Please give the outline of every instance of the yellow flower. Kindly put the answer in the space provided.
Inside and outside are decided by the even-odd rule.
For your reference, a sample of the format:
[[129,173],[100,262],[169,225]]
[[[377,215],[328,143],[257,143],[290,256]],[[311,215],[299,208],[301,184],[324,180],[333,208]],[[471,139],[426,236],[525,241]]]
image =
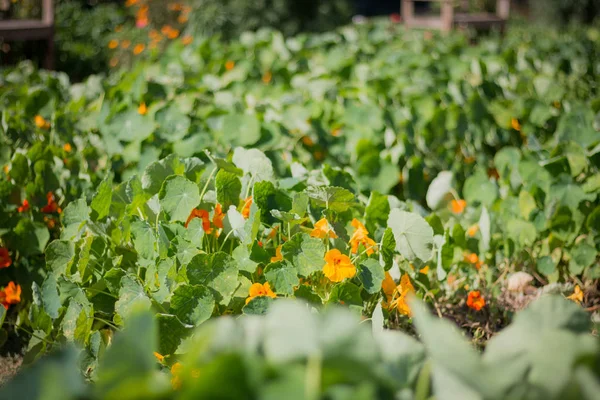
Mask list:
[[395,299],[392,301],[391,306],[392,308],[396,308],[400,314],[410,316],[412,313],[410,308],[406,301],[408,297],[415,295],[415,290],[409,278],[408,274],[404,274],[401,278],[400,285],[397,286],[395,293]]
[[159,353],[157,352],[153,352],[154,357],[155,356],[158,361],[158,362],[162,363],[165,357]]
[[515,130],[519,132],[521,131],[521,126],[518,120],[519,119],[512,118],[511,121],[511,127]]
[[281,254],[282,245],[279,245],[276,249],[276,253],[275,257],[272,257],[271,260],[272,264],[274,262],[282,261],[283,259],[282,252]]
[[577,304],[581,304],[583,300],[583,296],[584,294],[579,285],[576,285],[574,289],[574,293],[567,297],[567,298],[577,303]]
[[468,228],[467,233],[469,237],[474,237],[477,233],[479,230],[479,226],[476,224]]
[[368,237],[368,233],[369,233],[362,223],[355,218],[351,223],[352,226],[356,228],[356,229],[351,238],[350,242],[352,249],[352,253],[357,254],[359,245],[362,244],[365,246],[367,255],[372,255],[377,248],[376,244],[374,240]]
[[147,107],[145,103],[146,102],[141,102],[138,108],[138,113],[141,115],[146,115],[147,111]]
[[181,373],[183,366],[178,362],[171,367],[171,372],[172,376],[171,383],[173,389],[176,390],[180,389],[182,385]]
[[314,224],[314,229],[311,231],[310,236],[322,239],[328,236],[334,239],[338,237],[333,230],[326,219],[327,218],[323,218]]
[[276,294],[272,290],[269,283],[265,282],[264,284],[259,283],[255,283],[250,287],[249,292],[249,296],[246,300],[246,304],[256,297],[260,297],[267,296],[272,298],[276,298]]
[[340,282],[347,278],[353,278],[356,274],[356,267],[352,264],[350,259],[348,256],[344,255],[337,249],[332,249],[326,253],[324,258],[327,264],[323,268],[324,275],[332,282]]

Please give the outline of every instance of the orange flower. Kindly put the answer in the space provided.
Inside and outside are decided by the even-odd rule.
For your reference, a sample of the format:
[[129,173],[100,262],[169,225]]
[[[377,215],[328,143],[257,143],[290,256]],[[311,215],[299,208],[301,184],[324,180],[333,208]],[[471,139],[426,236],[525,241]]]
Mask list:
[[225,66],[226,70],[230,71],[231,70],[235,67],[235,62],[231,60],[228,60],[225,64]]
[[180,3],[172,3],[168,5],[168,9],[171,11],[181,11],[182,9],[182,4]]
[[56,223],[55,219],[51,218],[48,218],[47,216],[43,216],[45,217],[43,218],[45,223],[49,229],[54,229]]
[[64,143],[63,150],[68,153],[72,151],[72,147],[70,143],[66,143],[65,145]]
[[353,278],[356,274],[356,267],[351,262],[350,258],[342,253],[337,249],[332,249],[326,253],[324,259],[327,262],[323,268],[324,275],[332,282],[340,282],[347,278]]
[[120,31],[121,33],[123,26],[121,25],[119,25],[115,27],[115,32],[119,33]]
[[7,310],[11,304],[16,304],[20,302],[21,289],[20,285],[16,285],[12,280],[0,293],[0,302]]
[[186,46],[192,43],[193,41],[193,37],[190,35],[184,35],[181,40],[183,44],[184,45]]
[[450,204],[451,211],[456,214],[460,214],[463,213],[467,205],[466,201],[461,199],[457,200],[452,200]]
[[121,43],[121,48],[126,49],[128,49],[130,47],[131,43],[131,41],[129,40],[123,40]]
[[267,296],[272,298],[276,298],[276,294],[272,290],[269,283],[265,282],[264,284],[259,283],[255,283],[250,287],[249,292],[249,296],[246,300],[246,304],[256,297],[260,297]]
[[42,213],[52,213],[57,212],[60,214],[62,211],[55,199],[55,197],[53,193],[52,192],[48,192],[46,196],[47,200],[47,205],[41,208]]
[[188,20],[188,16],[183,14],[179,16],[177,20],[179,24],[185,24]]
[[165,35],[170,39],[175,39],[180,36],[180,31],[177,29],[172,29]]
[[167,35],[173,28],[169,25],[165,25],[161,27],[161,33],[165,35]]
[[473,253],[465,255],[464,261],[474,265],[478,270],[480,269],[483,263],[482,262],[478,257],[478,255],[474,253]]
[[112,57],[109,62],[110,67],[114,67],[113,68],[117,66],[119,62],[119,59],[115,57]]
[[429,266],[427,265],[418,271],[422,274],[423,274],[427,275],[429,271]]
[[7,248],[1,247],[0,248],[0,268],[6,268],[11,266],[12,264],[12,260],[10,256]]
[[267,236],[267,238],[273,240],[276,235],[279,228],[279,225],[273,227]]
[[146,115],[147,111],[147,107],[145,103],[146,102],[141,102],[138,108],[138,113],[141,115]]
[[321,151],[315,151],[313,155],[316,161],[321,161],[323,160],[325,156],[323,152]]
[[281,261],[283,260],[283,256],[281,252],[282,246],[283,245],[279,245],[276,249],[276,253],[275,257],[271,257],[271,261],[272,263],[276,262]]
[[138,0],[128,0],[125,2],[125,6],[128,7],[130,7],[137,4],[140,1]]
[[474,237],[477,233],[479,230],[479,226],[476,224],[468,228],[467,233],[469,237]]
[[576,285],[574,289],[574,293],[567,297],[567,298],[577,303],[577,304],[581,304],[583,300],[583,296],[584,294],[579,285]]
[[305,145],[310,147],[314,145],[314,141],[308,136],[303,136],[302,139],[302,141]]
[[251,205],[252,205],[253,200],[252,196],[251,196],[246,199],[245,199],[243,207],[241,212],[243,217],[247,219],[248,217],[249,219]]
[[109,41],[108,46],[109,49],[113,49],[117,48],[119,43],[118,40],[113,39]]
[[25,212],[29,211],[30,207],[29,203],[27,199],[24,199],[22,205],[17,208],[19,209],[17,209],[19,213]]
[[43,118],[42,116],[38,115],[37,114],[34,118],[35,125],[39,128],[42,129],[49,129],[50,127],[50,123]]
[[390,304],[393,300],[394,293],[397,285],[391,276],[388,271],[386,271],[384,280],[382,282],[382,289],[385,295],[386,299],[382,303],[382,307],[388,309],[390,308]]
[[272,74],[270,71],[266,71],[263,75],[261,79],[264,84],[268,84],[271,82],[272,78]]
[[210,234],[212,230],[210,227],[210,222],[209,215],[208,211],[201,209],[193,209],[189,216],[184,225],[187,228],[190,222],[195,218],[201,218],[202,220],[202,225],[203,229],[206,234]]
[[150,39],[155,40],[161,37],[160,33],[155,29],[153,29],[149,31],[148,36]]
[[153,352],[154,357],[155,356],[158,361],[158,362],[162,363],[165,357],[159,353],[157,352]]
[[521,126],[518,120],[519,119],[512,118],[511,121],[511,127],[515,130],[520,132],[521,130]]
[[222,212],[222,205],[217,203],[214,210],[213,219],[213,224],[218,228],[223,228],[223,219],[225,218],[226,214]]
[[467,306],[472,309],[479,311],[485,306],[485,299],[481,296],[480,291],[471,291],[468,295],[467,302]]
[[138,55],[144,51],[145,47],[145,45],[141,43],[139,43],[134,47],[133,52],[134,55]]
[[322,239],[328,237],[334,239],[338,237],[333,230],[326,219],[327,218],[323,218],[314,224],[314,229],[311,231],[310,236]]
[[352,226],[356,228],[356,229],[351,238],[350,242],[352,249],[352,253],[357,254],[359,245],[362,244],[365,246],[367,255],[373,254],[375,250],[377,250],[376,244],[374,240],[368,237],[368,232],[362,223],[355,218],[351,223]]
[[336,128],[332,130],[331,133],[332,136],[337,137],[341,136],[342,131],[341,128]]
[[405,273],[401,278],[400,284],[396,288],[394,294],[394,300],[390,303],[391,308],[396,308],[400,314],[410,316],[413,314],[406,300],[411,296],[415,295],[415,290],[410,280],[409,276]]

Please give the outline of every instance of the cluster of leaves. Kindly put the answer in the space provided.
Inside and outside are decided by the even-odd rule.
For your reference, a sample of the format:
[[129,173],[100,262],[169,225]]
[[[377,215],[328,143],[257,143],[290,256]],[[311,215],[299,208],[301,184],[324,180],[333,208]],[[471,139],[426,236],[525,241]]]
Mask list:
[[[28,338],[27,362],[68,341],[84,349],[77,361],[87,378],[101,380],[98,364],[113,337],[137,308],[152,310],[160,331],[158,345],[146,347],[172,359],[193,334],[194,327],[223,314],[262,314],[281,297],[300,297],[317,309],[339,303],[369,318],[381,303],[387,326],[410,326],[409,298],[416,295],[434,305],[453,304],[471,317],[495,309],[507,275],[518,270],[537,276],[534,286],[557,282],[558,292],[570,293],[574,283],[593,288],[600,277],[598,254],[600,246],[600,150],[598,89],[600,37],[595,29],[554,36],[552,32],[514,31],[502,42],[494,37],[471,48],[461,35],[433,41],[428,33],[400,31],[388,23],[345,28],[336,33],[285,38],[279,33],[265,30],[245,35],[225,47],[217,38],[201,38],[189,45],[174,41],[158,61],[144,61],[131,71],[117,71],[104,80],[96,77],[71,85],[64,74],[37,72],[28,63],[0,74],[0,177],[0,247],[7,250],[12,266],[1,269],[1,286],[16,281],[23,289],[20,304],[10,303],[3,331]],[[484,389],[489,379],[467,378],[469,388],[486,397],[503,397],[510,385]],[[587,306],[594,306],[592,295],[571,297]],[[484,371],[479,361],[472,361],[474,371]]]
[[252,399],[390,399],[462,398],[477,399],[596,399],[599,390],[600,350],[598,341],[588,335],[589,319],[576,305],[558,297],[546,296],[517,315],[510,327],[492,339],[483,354],[478,354],[449,322],[431,316],[422,304],[415,304],[415,321],[423,343],[401,332],[381,330],[381,318],[373,317],[372,325],[361,323],[347,310],[332,308],[323,313],[312,313],[305,303],[283,301],[276,304],[266,316],[248,316],[235,320],[229,317],[221,317],[197,329],[173,357],[155,359],[150,351],[159,347],[163,324],[156,316],[137,310],[132,313],[123,331],[117,333],[111,346],[105,351],[93,386],[86,384],[78,373],[78,353],[71,348],[45,359],[15,379],[2,389],[1,398],[54,399],[138,399],[187,398]]

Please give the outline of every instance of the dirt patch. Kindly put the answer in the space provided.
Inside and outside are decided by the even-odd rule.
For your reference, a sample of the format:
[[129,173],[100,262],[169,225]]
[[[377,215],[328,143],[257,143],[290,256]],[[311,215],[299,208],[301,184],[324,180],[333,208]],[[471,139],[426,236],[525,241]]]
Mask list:
[[19,370],[22,364],[23,359],[22,355],[8,355],[6,356],[0,356],[0,386],[4,384],[12,378]]

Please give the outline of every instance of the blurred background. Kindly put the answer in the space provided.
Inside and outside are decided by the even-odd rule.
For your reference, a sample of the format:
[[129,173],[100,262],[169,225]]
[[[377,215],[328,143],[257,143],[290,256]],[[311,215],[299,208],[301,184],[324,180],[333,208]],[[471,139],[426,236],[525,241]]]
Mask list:
[[[123,64],[123,59],[159,53],[172,39],[202,35],[217,35],[226,41],[238,37],[242,32],[267,27],[278,29],[285,35],[293,35],[303,32],[327,31],[351,22],[365,20],[357,17],[391,17],[394,22],[401,22],[400,0],[186,0],[178,1],[156,0],[54,0],[54,38],[53,63],[54,69],[66,72],[73,81],[78,81],[91,74],[103,73]],[[512,20],[557,25],[595,23],[600,13],[600,0],[512,0],[511,16]],[[13,65],[24,59],[30,59],[41,65],[49,42],[42,40],[24,41],[4,39],[0,28],[0,66]],[[41,19],[43,0],[0,0],[0,24],[4,21]],[[472,10],[489,10],[494,8],[496,0],[467,0]],[[416,3],[416,12],[435,12],[436,3]]]

